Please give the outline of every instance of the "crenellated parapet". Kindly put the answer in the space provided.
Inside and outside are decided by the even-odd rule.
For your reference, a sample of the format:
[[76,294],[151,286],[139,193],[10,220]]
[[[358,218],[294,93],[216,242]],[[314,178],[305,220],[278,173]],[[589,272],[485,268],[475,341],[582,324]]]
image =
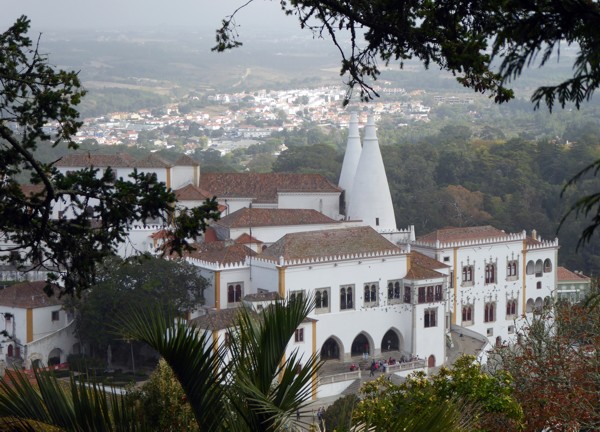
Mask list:
[[434,242],[426,242],[417,240],[412,243],[414,246],[418,246],[439,249],[447,249],[463,247],[468,247],[485,245],[517,241],[522,241],[526,239],[526,233],[524,231],[520,233],[509,233],[504,236],[492,237],[481,239],[465,240],[450,242],[442,242],[438,240]]
[[327,263],[334,263],[346,261],[350,261],[380,259],[384,260],[388,257],[399,257],[407,255],[410,251],[410,247],[406,250],[400,250],[396,249],[374,252],[350,254],[343,254],[320,257],[312,257],[297,259],[286,259],[282,256],[278,259],[274,258],[256,257],[251,258],[252,263],[261,263],[279,266],[294,266],[311,265]]
[[234,263],[224,263],[208,261],[203,260],[187,256],[188,257],[183,258],[192,265],[210,270],[217,271],[229,270],[238,269],[244,269],[249,267],[248,263],[246,258],[246,260]]
[[528,244],[527,246],[527,250],[529,251],[533,250],[537,250],[549,248],[554,248],[559,246],[559,242],[557,237],[553,240],[544,240],[538,239],[539,243],[533,244]]

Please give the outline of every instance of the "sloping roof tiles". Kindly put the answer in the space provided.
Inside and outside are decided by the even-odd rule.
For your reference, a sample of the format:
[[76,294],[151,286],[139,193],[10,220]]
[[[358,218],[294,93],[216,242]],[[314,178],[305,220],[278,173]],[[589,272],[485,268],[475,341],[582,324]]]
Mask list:
[[251,198],[259,202],[277,202],[277,194],[283,192],[302,192],[341,193],[341,189],[333,184],[320,174],[272,173],[206,173],[201,175],[200,184],[201,188],[210,192],[220,198],[236,197],[243,198]]
[[568,281],[573,281],[586,282],[590,281],[590,278],[582,274],[576,273],[569,270],[561,266],[557,266],[557,279],[559,282]]
[[204,261],[223,264],[232,264],[241,262],[248,256],[254,256],[258,255],[254,251],[242,244],[238,244],[230,242],[220,241],[213,241],[215,242],[201,243],[194,244],[195,250],[186,254],[186,256]]
[[135,162],[135,158],[125,153],[113,154],[101,154],[79,153],[77,154],[69,154],[62,157],[61,159],[57,161],[56,166],[61,167],[88,167],[92,166],[97,167],[111,167],[115,168],[120,167],[131,167]]
[[206,191],[192,184],[189,184],[185,186],[176,190],[175,191],[176,197],[178,201],[204,200],[208,198],[212,198],[213,195]]
[[0,291],[0,306],[29,309],[45,307],[57,305],[61,305],[63,303],[56,296],[48,297],[43,290],[46,284],[46,281],[37,281],[33,282],[25,282],[9,286],[1,290]]
[[305,232],[287,234],[262,252],[260,256],[276,260],[281,256],[287,259],[300,259],[324,257],[339,255],[357,254],[390,251],[400,253],[400,248],[383,237],[369,226]]
[[439,229],[418,238],[418,241],[430,243],[434,243],[438,240],[443,243],[460,241],[477,240],[506,236],[505,232],[487,224],[486,226],[466,227],[448,227]]
[[216,224],[231,228],[270,226],[297,225],[340,223],[313,209],[273,209],[251,208],[243,208],[221,218]]

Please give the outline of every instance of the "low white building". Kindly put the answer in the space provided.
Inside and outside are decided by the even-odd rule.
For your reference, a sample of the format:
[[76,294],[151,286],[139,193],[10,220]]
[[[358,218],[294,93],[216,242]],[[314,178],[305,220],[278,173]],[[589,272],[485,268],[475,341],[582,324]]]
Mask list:
[[16,283],[0,291],[0,314],[4,324],[0,325],[2,337],[0,341],[0,360],[7,366],[16,365],[30,368],[34,362],[39,362],[43,365],[56,364],[66,362],[68,354],[80,352],[74,333],[73,316],[65,311],[61,302],[56,296],[48,297],[44,291],[45,281]]

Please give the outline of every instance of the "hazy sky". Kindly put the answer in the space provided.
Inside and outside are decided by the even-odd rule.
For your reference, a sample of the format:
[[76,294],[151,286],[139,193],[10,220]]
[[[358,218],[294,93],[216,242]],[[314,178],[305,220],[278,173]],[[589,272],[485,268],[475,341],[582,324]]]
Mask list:
[[[0,0],[0,32],[9,26],[21,15],[26,15],[31,19],[33,31],[42,31],[68,29],[119,29],[124,30],[130,27],[182,26],[180,27],[212,30],[218,27],[221,20],[247,1],[243,0],[31,0]],[[266,29],[299,31],[298,21],[292,17],[286,17],[280,9],[278,0],[256,0],[240,13],[237,22],[241,27],[241,33],[258,29]]]

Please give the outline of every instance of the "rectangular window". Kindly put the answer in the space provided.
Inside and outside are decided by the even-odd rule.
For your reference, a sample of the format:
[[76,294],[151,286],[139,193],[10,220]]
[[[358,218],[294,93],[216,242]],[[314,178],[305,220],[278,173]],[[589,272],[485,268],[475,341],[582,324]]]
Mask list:
[[340,310],[349,310],[354,309],[353,295],[354,285],[346,285],[340,287]]
[[433,302],[434,300],[434,287],[432,286],[427,286],[426,293],[426,301],[429,302]]
[[370,307],[377,306],[378,302],[378,282],[372,282],[364,284],[364,305]]
[[517,280],[518,278],[518,261],[516,260],[509,260],[507,263],[507,279],[510,280]]
[[450,279],[449,283],[449,287],[452,288],[454,287],[454,271],[450,271],[449,279]]
[[424,326],[425,328],[436,327],[437,325],[437,309],[426,309],[424,312]]
[[443,299],[443,294],[442,285],[437,285],[435,286],[434,299],[436,301],[442,301]]
[[450,261],[450,257],[448,256],[444,256],[443,259],[444,262],[448,262]]
[[495,264],[486,264],[485,269],[485,283],[487,284],[491,284],[496,283],[496,268]]
[[319,288],[314,290],[315,302],[315,313],[326,313],[330,311],[330,303],[329,299],[330,295],[330,288]]
[[295,337],[294,335],[295,342],[304,342],[304,329],[302,328],[300,328],[295,330]]
[[235,305],[241,303],[243,296],[243,282],[235,282],[233,283],[229,283],[227,287],[227,300],[229,305]]
[[421,304],[426,302],[426,297],[425,293],[426,288],[424,287],[419,287],[418,290],[418,303]]
[[52,311],[52,321],[58,321],[59,319],[59,311]]
[[404,303],[412,303],[412,290],[410,286],[405,286],[404,289],[404,295],[403,299]]
[[465,285],[473,285],[474,275],[474,266],[472,265],[466,265],[468,266],[463,266],[462,271],[462,284]]

